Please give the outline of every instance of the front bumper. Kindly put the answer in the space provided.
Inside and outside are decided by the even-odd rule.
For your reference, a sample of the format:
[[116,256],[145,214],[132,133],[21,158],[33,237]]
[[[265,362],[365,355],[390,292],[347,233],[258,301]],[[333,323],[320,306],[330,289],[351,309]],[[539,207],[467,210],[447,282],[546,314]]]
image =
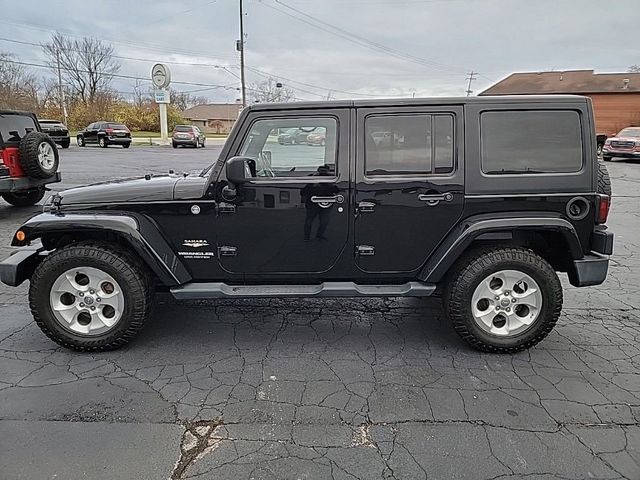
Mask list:
[[632,151],[628,150],[620,151],[613,149],[604,147],[602,151],[603,156],[611,157],[624,158],[635,158],[640,159],[640,151]]
[[10,256],[0,263],[0,281],[5,284],[14,287],[18,286],[26,280],[30,278],[37,265],[42,259],[40,253],[44,250],[42,246],[30,246],[26,247],[22,247],[11,254]]

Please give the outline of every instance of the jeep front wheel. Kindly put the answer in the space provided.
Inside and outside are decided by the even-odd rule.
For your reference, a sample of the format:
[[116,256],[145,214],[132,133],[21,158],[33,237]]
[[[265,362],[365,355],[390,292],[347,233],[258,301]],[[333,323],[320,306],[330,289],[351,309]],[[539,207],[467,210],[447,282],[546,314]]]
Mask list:
[[488,251],[480,252],[468,258],[454,274],[444,298],[446,311],[457,333],[475,348],[483,351],[499,353],[513,353],[531,347],[546,337],[556,324],[561,311],[563,298],[561,284],[552,266],[540,256],[525,248],[498,248]]
[[143,266],[132,256],[119,249],[117,245],[97,242],[83,242],[69,245],[47,256],[39,265],[31,278],[29,296],[30,307],[37,324],[46,335],[61,346],[80,351],[103,351],[117,348],[129,342],[144,325],[150,313],[152,289]]

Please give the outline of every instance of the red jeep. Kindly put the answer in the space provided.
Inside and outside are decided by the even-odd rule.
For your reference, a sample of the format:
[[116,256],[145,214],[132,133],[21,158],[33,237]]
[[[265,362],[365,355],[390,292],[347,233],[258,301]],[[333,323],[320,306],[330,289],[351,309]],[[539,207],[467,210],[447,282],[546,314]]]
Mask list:
[[34,205],[44,197],[46,189],[45,185],[61,181],[61,176],[58,171],[59,161],[58,151],[54,142],[48,135],[42,132],[36,116],[32,113],[15,111],[0,111],[0,194],[5,201],[14,206],[27,206]]

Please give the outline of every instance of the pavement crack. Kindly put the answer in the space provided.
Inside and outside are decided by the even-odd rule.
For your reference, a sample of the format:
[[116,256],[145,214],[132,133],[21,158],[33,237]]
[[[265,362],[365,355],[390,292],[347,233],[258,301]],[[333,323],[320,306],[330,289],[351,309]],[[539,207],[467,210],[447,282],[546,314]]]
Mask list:
[[177,461],[169,480],[179,480],[183,478],[183,475],[190,465],[200,457],[207,448],[211,446],[209,441],[213,433],[218,426],[223,423],[219,420],[204,420],[200,421],[185,423],[185,430],[182,436],[180,448],[180,457]]

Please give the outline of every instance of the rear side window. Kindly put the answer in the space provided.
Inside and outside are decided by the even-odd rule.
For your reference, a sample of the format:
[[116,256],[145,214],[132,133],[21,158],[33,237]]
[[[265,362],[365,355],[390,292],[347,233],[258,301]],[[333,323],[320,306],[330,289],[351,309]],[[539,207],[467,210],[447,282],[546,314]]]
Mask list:
[[384,175],[412,175],[445,174],[451,173],[454,168],[454,137],[453,116],[448,114],[419,114],[417,115],[392,115],[368,116],[365,122],[365,168],[366,176],[372,177]]
[[493,175],[511,174],[567,173],[576,172],[582,170],[583,158],[582,139],[580,117],[577,111],[493,111],[483,112],[480,117],[481,129],[482,172]]
[[28,132],[37,131],[37,128],[33,118],[25,115],[20,115],[8,114],[6,115],[0,115],[0,135],[3,141],[7,143],[18,143]]

